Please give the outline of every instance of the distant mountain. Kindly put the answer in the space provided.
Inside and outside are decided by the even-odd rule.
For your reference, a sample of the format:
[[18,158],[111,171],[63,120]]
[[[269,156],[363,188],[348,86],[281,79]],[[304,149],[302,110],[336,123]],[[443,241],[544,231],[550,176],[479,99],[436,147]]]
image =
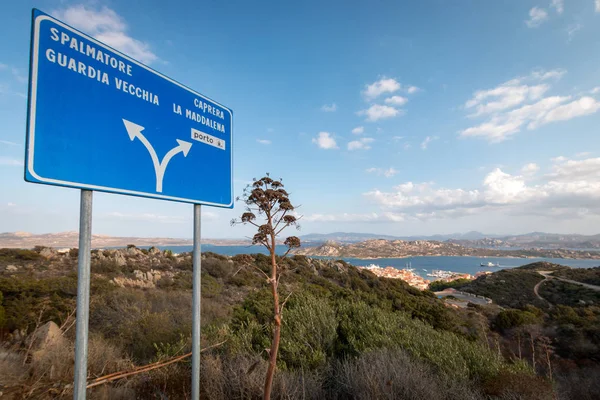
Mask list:
[[516,235],[483,234],[477,231],[472,231],[465,233],[457,233],[441,235],[433,235],[397,236],[367,233],[337,232],[326,234],[309,234],[300,237],[303,242],[309,244],[321,244],[327,242],[335,242],[344,244],[355,243],[375,239],[393,240],[416,241],[421,240],[447,242],[473,248],[510,248],[573,249],[600,249],[600,234],[594,235],[566,234],[557,234],[538,232]]
[[398,239],[397,237],[388,235],[373,234],[367,233],[339,232],[335,232],[326,234],[314,233],[300,236],[301,242],[325,242],[332,241],[342,243],[352,243],[359,242],[372,239],[380,239],[393,240]]
[[304,247],[293,252],[298,255],[317,256],[343,257],[369,259],[376,258],[398,258],[420,256],[462,256],[540,258],[567,258],[590,259],[600,259],[600,251],[578,251],[566,249],[505,249],[473,248],[450,242],[431,241],[419,240],[413,241],[372,239],[362,242],[341,244],[330,241],[314,247]]
[[[33,234],[25,232],[14,232],[0,233],[0,248],[32,248],[36,246],[71,248],[78,247],[78,232],[65,232],[42,234]],[[191,239],[167,238],[122,237],[115,237],[106,235],[92,234],[92,248],[122,247],[132,244],[139,246],[186,246],[194,244]],[[225,245],[245,245],[249,243],[246,239],[202,239],[202,244]]]
[[475,231],[463,233],[457,233],[442,235],[433,235],[397,236],[380,234],[345,232],[335,232],[326,234],[312,233],[300,237],[303,242],[322,242],[333,241],[341,243],[355,243],[367,240],[376,239],[413,241],[418,240],[425,240],[444,241],[452,239],[469,240],[476,240],[486,238],[495,238],[501,235],[488,235]]

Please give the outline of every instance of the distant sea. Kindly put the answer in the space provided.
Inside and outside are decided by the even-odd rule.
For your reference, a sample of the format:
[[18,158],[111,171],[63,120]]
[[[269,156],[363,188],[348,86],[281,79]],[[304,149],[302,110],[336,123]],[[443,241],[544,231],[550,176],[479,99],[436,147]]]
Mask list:
[[[426,274],[434,269],[473,274],[479,271],[490,271],[494,272],[504,268],[512,268],[540,261],[545,261],[577,268],[587,268],[600,266],[600,260],[580,259],[525,258],[481,257],[447,256],[417,256],[419,257],[367,259],[332,257],[336,259],[341,259],[355,266],[366,266],[372,264],[382,267],[391,266],[399,269],[406,268],[408,264],[420,275],[427,278]],[[223,255],[232,256],[238,254],[252,254],[257,253],[268,254],[263,246],[219,246],[202,244],[202,252],[211,252]],[[157,246],[162,250],[169,249],[175,253],[192,252],[192,246]],[[499,267],[483,267],[479,264],[490,262],[501,265]],[[282,254],[287,250],[286,246],[277,246],[277,253]],[[313,257],[317,258],[332,258],[330,257]]]

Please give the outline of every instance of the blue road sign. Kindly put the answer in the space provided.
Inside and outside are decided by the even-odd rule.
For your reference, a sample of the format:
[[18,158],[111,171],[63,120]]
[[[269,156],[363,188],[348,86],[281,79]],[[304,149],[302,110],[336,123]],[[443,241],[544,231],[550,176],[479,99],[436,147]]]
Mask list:
[[71,187],[223,207],[233,207],[232,170],[232,112],[226,107],[196,92],[38,10],[33,10],[25,179],[30,182]]

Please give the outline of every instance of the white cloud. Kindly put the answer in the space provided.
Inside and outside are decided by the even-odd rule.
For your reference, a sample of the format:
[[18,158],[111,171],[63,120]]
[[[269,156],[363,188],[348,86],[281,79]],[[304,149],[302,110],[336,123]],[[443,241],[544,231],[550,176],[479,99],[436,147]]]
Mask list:
[[8,157],[0,156],[0,165],[9,166],[24,166],[24,161],[21,159],[12,158]]
[[20,144],[15,142],[4,140],[0,140],[0,143],[3,144],[11,146],[20,146]]
[[[174,224],[189,223],[190,218],[182,216],[173,216],[150,213],[124,213],[115,211],[113,212],[104,213],[104,217],[110,219],[115,219],[133,221],[146,221],[155,223]],[[207,219],[212,220],[217,218],[217,214],[211,212],[203,211],[202,214],[203,219]]]
[[270,145],[272,143],[271,140],[263,139],[257,139],[257,142],[264,145]]
[[595,10],[596,12],[600,12],[600,0],[595,0]]
[[128,27],[122,17],[118,15],[115,11],[105,6],[98,8],[94,8],[79,4],[60,10],[54,11],[53,15],[71,25],[87,33],[101,41],[144,63],[149,64],[159,59],[151,50],[150,46],[146,43],[133,38],[127,33]]
[[392,93],[398,91],[401,87],[401,85],[396,79],[383,77],[379,80],[373,83],[366,86],[363,94],[367,99],[371,100],[376,98],[382,94],[387,93]]
[[370,122],[374,122],[383,119],[391,118],[396,116],[402,113],[402,111],[390,106],[374,104],[367,109],[359,111],[357,115],[364,115],[368,118],[365,119]]
[[407,93],[412,94],[413,94],[421,90],[421,89],[417,88],[419,87],[413,86],[409,86],[407,89]]
[[548,13],[543,9],[537,7],[533,7],[529,12],[529,20],[525,21],[528,27],[530,28],[534,28],[539,27],[542,23],[548,19]]
[[528,126],[529,129],[534,129],[544,124],[552,122],[568,120],[574,118],[591,114],[597,112],[600,108],[600,102],[591,97],[586,96],[581,98],[556,107],[546,113],[539,118],[531,122]]
[[321,107],[321,110],[325,112],[335,112],[337,109],[337,107],[336,103],[329,104],[331,105],[326,104]]
[[408,101],[409,100],[405,97],[400,96],[396,95],[385,99],[385,103],[388,104],[395,106],[401,106],[407,103]]
[[356,135],[363,134],[364,132],[364,128],[363,126],[359,126],[352,129],[351,133]]
[[589,157],[591,154],[591,152],[589,152],[585,151],[587,152],[580,152],[576,154],[577,159],[578,158],[582,158]]
[[475,113],[470,115],[470,117],[475,117],[500,111],[519,105],[528,100],[536,100],[542,97],[545,92],[549,89],[549,85],[543,84],[533,86],[523,85],[510,85],[505,83],[493,89],[480,91],[476,92],[473,98],[468,101],[464,106],[468,109],[475,107]]
[[568,36],[567,41],[570,42],[578,31],[582,29],[583,27],[584,26],[579,23],[574,23],[576,24],[569,25],[566,30]]
[[438,139],[438,137],[436,136],[427,136],[420,145],[422,150],[426,150],[431,142]]
[[600,102],[589,96],[584,96],[574,100],[571,96],[555,96],[543,97],[550,88],[550,84],[540,82],[555,79],[560,79],[567,71],[558,69],[547,71],[535,71],[528,76],[516,78],[504,83],[493,89],[477,91],[465,104],[465,108],[476,110],[469,118],[486,117],[487,120],[479,124],[465,129],[460,132],[461,137],[482,137],[493,143],[501,142],[525,128],[529,130],[534,130],[547,123],[562,121],[595,113],[600,109]]
[[7,207],[15,207],[16,205],[15,203],[9,202],[7,203]]
[[413,146],[409,143],[405,143],[403,146],[403,149],[406,150],[410,149]]
[[405,219],[404,215],[390,212],[377,213],[373,212],[374,213],[365,213],[361,214],[353,213],[329,214],[311,214],[303,216],[303,221],[314,222],[334,222],[338,223],[345,222],[349,223],[362,222],[401,222]]
[[347,148],[349,151],[360,150],[367,150],[371,148],[369,144],[375,141],[374,140],[373,138],[360,138],[360,139],[353,141],[352,141],[348,143]]
[[331,135],[330,133],[326,132],[320,132],[317,137],[312,139],[312,143],[316,143],[319,148],[328,150],[329,149],[338,149],[337,144],[335,140]]
[[3,70],[8,68],[8,65],[3,63],[0,63],[0,70]]
[[382,207],[383,210],[404,215],[408,218],[428,219],[453,218],[484,213],[488,214],[495,211],[516,215],[541,215],[566,218],[581,218],[591,215],[600,216],[600,158],[592,158],[580,160],[572,160],[561,157],[552,160],[551,173],[537,176],[534,184],[527,183],[532,175],[536,174],[539,168],[536,164],[527,164],[520,172],[529,176],[512,175],[496,168],[486,175],[482,182],[481,187],[473,189],[449,188],[437,188],[431,183],[416,183],[408,182],[397,186],[388,192],[377,190],[364,193],[365,198]]
[[521,172],[524,176],[531,176],[538,172],[540,168],[537,164],[533,163],[529,163],[522,167]]
[[564,0],[552,0],[551,5],[551,7],[555,9],[555,10],[558,14],[562,14],[564,10]]
[[590,93],[595,94],[596,94],[600,93],[600,86],[593,88],[590,92]]
[[399,171],[392,167],[391,167],[387,169],[379,168],[371,167],[373,168],[369,168],[365,171],[368,173],[372,173],[389,178],[390,178],[396,175]]

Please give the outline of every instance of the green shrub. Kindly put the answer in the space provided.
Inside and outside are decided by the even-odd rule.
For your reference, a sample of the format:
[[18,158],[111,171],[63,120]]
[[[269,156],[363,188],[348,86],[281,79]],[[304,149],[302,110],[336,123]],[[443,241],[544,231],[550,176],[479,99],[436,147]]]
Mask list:
[[285,365],[292,368],[299,368],[314,369],[324,365],[332,354],[337,336],[337,322],[335,310],[328,300],[318,298],[312,295],[299,293],[292,296],[284,309],[279,359]]
[[496,329],[505,330],[525,325],[540,323],[539,317],[535,314],[531,312],[514,309],[509,309],[507,310],[503,310],[498,314],[494,320],[493,324]]

